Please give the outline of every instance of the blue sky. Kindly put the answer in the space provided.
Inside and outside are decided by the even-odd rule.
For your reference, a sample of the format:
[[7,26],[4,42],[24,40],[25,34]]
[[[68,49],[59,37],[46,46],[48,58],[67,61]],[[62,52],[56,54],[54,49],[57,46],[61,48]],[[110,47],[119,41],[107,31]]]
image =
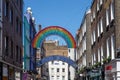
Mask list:
[[60,26],[66,29],[75,37],[76,32],[80,26],[82,20],[85,12],[90,7],[91,3],[92,0],[24,0],[24,14],[28,6],[29,7],[33,8],[32,9],[33,15],[35,17],[36,25],[41,24],[42,26],[42,28],[44,28],[48,26],[54,26],[52,25]]

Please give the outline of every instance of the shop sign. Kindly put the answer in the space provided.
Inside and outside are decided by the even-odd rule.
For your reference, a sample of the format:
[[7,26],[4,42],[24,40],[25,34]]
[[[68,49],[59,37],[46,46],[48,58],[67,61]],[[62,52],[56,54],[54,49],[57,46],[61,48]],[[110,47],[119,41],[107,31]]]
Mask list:
[[106,65],[105,68],[105,74],[110,74],[112,72],[116,72],[116,63],[111,63],[113,64]]
[[20,80],[20,72],[15,72],[15,80]]
[[30,75],[27,73],[23,73],[23,75],[22,80],[30,80]]

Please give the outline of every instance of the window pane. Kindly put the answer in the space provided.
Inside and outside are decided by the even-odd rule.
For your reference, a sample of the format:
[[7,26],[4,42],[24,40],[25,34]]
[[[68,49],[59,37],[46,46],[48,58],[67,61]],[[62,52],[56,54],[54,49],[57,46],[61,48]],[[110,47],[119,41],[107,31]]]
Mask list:
[[98,21],[97,25],[98,37],[100,36],[100,33],[99,30],[100,32],[99,27],[99,23]]
[[57,72],[59,72],[59,68],[57,68]]
[[113,34],[111,37],[111,59],[114,59],[115,57],[115,36]]
[[111,22],[114,18],[114,7],[113,0],[112,1],[110,6],[111,16]]
[[110,25],[109,24],[109,9],[107,9],[106,12],[106,26]]
[[100,24],[101,34],[103,31],[103,18],[101,18],[100,20]]

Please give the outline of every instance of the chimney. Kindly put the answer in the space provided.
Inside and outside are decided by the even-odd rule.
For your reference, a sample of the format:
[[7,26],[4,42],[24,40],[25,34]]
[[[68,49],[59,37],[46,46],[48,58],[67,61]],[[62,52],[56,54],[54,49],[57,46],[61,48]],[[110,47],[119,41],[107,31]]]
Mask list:
[[42,26],[40,25],[38,25],[38,29],[41,30],[42,28]]

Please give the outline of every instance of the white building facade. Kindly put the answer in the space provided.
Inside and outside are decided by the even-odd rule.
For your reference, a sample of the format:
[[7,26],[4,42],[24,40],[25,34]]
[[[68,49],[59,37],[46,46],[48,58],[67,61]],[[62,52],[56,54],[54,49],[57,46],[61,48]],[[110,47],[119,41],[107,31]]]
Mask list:
[[[68,66],[68,71],[69,69],[68,76],[69,74],[68,79],[69,80],[74,80],[75,76],[75,68],[71,67],[73,66]],[[68,57],[74,61],[75,61],[75,52],[74,48],[68,48]]]
[[68,80],[68,64],[64,62],[60,61],[52,61],[48,62],[49,78],[51,80]]

